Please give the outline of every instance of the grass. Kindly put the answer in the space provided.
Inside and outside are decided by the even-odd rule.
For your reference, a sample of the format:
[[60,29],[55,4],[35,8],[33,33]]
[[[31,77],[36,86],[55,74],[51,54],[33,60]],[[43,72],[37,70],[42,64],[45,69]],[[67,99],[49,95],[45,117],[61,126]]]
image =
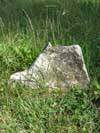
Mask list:
[[[98,99],[100,98],[100,35],[100,2],[96,0],[89,1],[83,0],[43,0],[34,1],[30,0],[29,1],[25,0],[22,1],[18,0],[14,1],[12,0],[0,0],[0,133],[56,133],[54,132],[63,133],[100,133],[100,117],[99,119],[100,111],[100,104]],[[28,68],[35,59],[41,50],[49,40],[54,45],[59,44],[64,45],[79,44],[82,48],[83,53],[87,67],[91,80],[91,82],[88,88],[82,89],[77,87],[71,89],[67,92],[60,91],[62,89],[52,90],[50,93],[47,88],[43,87],[36,90],[31,89],[21,85],[16,85],[16,87],[12,87],[8,85],[8,81],[11,74],[18,71],[21,71]]]

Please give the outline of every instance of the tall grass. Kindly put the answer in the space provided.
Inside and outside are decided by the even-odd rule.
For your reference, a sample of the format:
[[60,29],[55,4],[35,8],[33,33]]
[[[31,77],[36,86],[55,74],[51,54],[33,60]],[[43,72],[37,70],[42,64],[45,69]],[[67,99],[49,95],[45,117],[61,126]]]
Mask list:
[[[28,133],[33,133],[31,132],[40,133],[56,133],[54,132],[63,133],[76,133],[80,132],[99,133],[100,131],[99,125],[100,121],[99,117],[99,107],[97,108],[93,103],[100,95],[100,84],[99,86],[100,78],[100,36],[99,38],[100,30],[100,5],[99,1],[94,0],[90,1],[82,0],[42,0],[28,0],[30,1],[24,0],[23,1],[17,0],[16,1],[10,0],[0,0],[0,132],[11,133],[23,132]],[[47,88],[41,88],[37,90],[33,90],[24,86],[18,85],[13,88],[8,85],[8,81],[11,74],[17,71],[21,71],[28,68],[35,59],[41,50],[49,40],[54,45],[64,45],[79,44],[82,48],[83,53],[89,74],[91,79],[91,83],[87,90],[81,90],[81,88],[75,88],[68,91],[70,92],[62,92],[60,89],[49,92]]]

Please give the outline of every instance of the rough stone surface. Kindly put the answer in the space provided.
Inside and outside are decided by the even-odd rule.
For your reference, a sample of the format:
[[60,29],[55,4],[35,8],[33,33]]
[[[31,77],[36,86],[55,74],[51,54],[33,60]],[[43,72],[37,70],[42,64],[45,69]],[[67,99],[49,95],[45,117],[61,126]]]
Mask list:
[[33,88],[37,88],[42,85],[44,85],[50,88],[60,87],[65,89],[71,87],[75,85],[78,85],[84,87],[89,83],[89,78],[86,67],[84,61],[81,49],[79,45],[66,46],[62,46],[56,45],[58,46],[52,46],[49,42],[49,44],[37,58],[35,62],[33,62],[33,63],[29,69],[24,71],[13,74],[10,78],[10,82],[13,83],[17,81],[25,84],[28,85]]

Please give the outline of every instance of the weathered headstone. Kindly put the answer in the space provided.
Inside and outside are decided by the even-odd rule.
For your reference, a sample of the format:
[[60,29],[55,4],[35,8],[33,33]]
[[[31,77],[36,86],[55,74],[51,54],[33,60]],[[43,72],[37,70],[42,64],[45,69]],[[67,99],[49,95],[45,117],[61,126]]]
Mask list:
[[77,85],[84,87],[89,83],[89,78],[86,67],[84,61],[81,49],[79,45],[66,46],[62,46],[56,45],[58,46],[53,46],[49,43],[48,45],[43,51],[37,58],[35,62],[33,62],[33,63],[29,69],[24,71],[13,74],[10,78],[10,82],[12,83],[17,81],[29,86],[33,88],[37,88],[41,85],[44,85],[50,88],[60,87],[60,88],[64,89]]

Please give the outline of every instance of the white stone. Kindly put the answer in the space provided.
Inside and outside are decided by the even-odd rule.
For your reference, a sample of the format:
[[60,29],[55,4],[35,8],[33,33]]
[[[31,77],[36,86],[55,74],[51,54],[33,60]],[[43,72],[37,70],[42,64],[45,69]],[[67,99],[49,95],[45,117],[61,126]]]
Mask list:
[[33,88],[37,88],[42,85],[44,86],[44,85],[50,88],[53,88],[58,87],[64,89],[77,85],[84,87],[88,84],[90,80],[88,74],[84,61],[82,53],[82,51],[79,45],[66,46],[62,46],[56,45],[58,46],[53,46],[49,43],[47,47],[44,50],[37,58],[35,62],[33,62],[33,63],[29,69],[22,72],[18,72],[10,76],[10,83],[20,82]]

